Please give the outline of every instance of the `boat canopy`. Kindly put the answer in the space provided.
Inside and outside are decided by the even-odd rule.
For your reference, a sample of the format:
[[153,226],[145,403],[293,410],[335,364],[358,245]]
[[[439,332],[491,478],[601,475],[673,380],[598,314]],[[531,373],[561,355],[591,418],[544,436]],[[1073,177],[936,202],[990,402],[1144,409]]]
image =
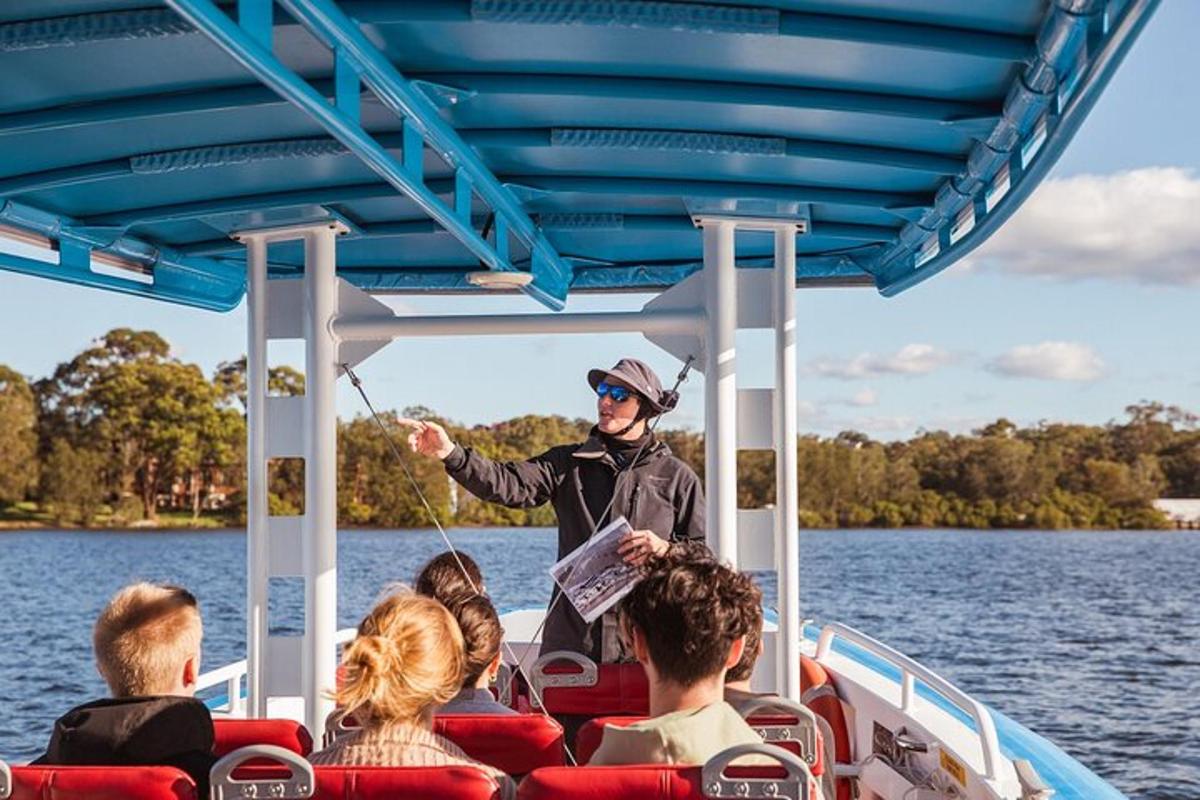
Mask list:
[[[246,254],[238,232],[317,223],[345,226],[337,251],[337,275],[369,293],[473,292],[472,272],[528,272],[524,291],[551,308],[560,309],[571,291],[661,291],[702,268],[703,244],[697,221],[712,217],[798,222],[797,284],[871,285],[890,296],[940,271],[987,238],[1045,176],[1157,3],[1152,0],[724,0],[278,0],[169,0],[7,0],[0,8],[0,268],[215,310],[232,309],[246,292]],[[738,268],[770,268],[773,234],[750,227],[738,233]],[[304,265],[302,243],[273,245],[268,262],[271,277],[297,277]]]

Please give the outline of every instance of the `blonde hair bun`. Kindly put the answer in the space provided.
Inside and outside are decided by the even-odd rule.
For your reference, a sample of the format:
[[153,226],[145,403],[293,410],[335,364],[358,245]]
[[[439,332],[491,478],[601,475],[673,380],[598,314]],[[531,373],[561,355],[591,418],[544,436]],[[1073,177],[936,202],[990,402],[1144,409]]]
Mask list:
[[452,615],[440,603],[404,589],[387,596],[376,605],[359,626],[359,636],[346,648],[342,662],[345,668],[344,680],[334,697],[346,714],[355,716],[364,726],[372,727],[401,722],[416,723],[428,712],[452,699],[460,688],[464,669],[464,649],[462,635]]

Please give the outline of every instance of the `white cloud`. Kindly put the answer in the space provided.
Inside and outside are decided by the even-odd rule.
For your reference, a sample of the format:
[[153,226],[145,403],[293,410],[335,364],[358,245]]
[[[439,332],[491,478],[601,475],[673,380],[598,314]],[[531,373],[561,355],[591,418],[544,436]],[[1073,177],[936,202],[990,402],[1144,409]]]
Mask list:
[[1102,175],[1082,175],[1047,181],[1038,188],[1012,219],[969,259],[968,269],[983,271],[996,268],[1015,273],[1067,279],[1106,278],[1167,285],[1200,284],[1200,177],[1193,170],[1173,167],[1153,167]]
[[1036,344],[1017,346],[990,362],[986,367],[991,371],[1008,377],[1031,378],[1050,380],[1088,382],[1096,380],[1104,374],[1105,366],[1103,360],[1091,347],[1078,343],[1058,341],[1047,341]]
[[907,375],[920,375],[930,373],[952,361],[953,357],[949,352],[928,344],[915,343],[906,345],[893,354],[881,355],[870,353],[862,353],[848,361],[826,357],[814,360],[809,366],[811,371],[824,377],[851,380],[890,374]]
[[849,404],[860,407],[870,407],[878,404],[878,395],[872,388],[865,388],[852,396],[849,400]]

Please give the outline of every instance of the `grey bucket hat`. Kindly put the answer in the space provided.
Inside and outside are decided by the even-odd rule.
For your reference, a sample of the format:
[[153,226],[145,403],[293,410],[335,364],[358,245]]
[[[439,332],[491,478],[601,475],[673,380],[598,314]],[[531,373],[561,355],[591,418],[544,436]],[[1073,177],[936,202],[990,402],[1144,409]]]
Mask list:
[[593,369],[588,372],[588,381],[594,391],[601,382],[611,377],[628,386],[644,399],[654,415],[662,414],[669,410],[664,403],[664,394],[660,379],[650,367],[639,360],[631,358],[622,358],[616,365],[609,369]]

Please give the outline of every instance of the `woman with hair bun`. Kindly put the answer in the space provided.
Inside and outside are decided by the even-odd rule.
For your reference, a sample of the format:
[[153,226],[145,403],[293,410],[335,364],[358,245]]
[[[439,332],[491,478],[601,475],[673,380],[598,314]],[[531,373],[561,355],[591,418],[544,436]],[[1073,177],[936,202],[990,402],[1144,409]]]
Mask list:
[[359,626],[358,635],[343,654],[344,679],[334,696],[344,716],[352,716],[361,727],[338,737],[330,746],[308,757],[316,765],[383,766],[475,766],[499,781],[504,798],[515,796],[515,784],[505,773],[473,760],[454,744],[432,732],[433,711],[456,696],[462,685],[465,669],[464,640],[455,619],[441,603],[403,589],[381,600]]

